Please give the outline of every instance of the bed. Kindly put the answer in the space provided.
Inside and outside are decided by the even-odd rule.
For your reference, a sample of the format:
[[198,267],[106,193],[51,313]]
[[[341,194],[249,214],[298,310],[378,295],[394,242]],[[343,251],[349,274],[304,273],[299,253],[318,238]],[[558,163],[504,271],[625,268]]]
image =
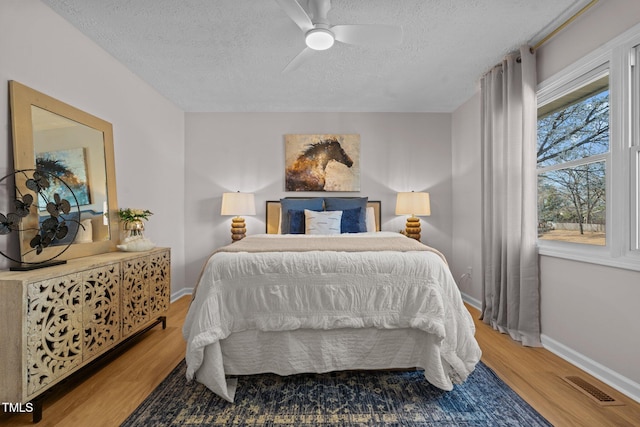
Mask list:
[[[304,233],[294,233],[297,209],[290,209],[291,203],[299,207],[305,203],[284,199],[267,203],[267,233],[251,236],[215,251],[203,267],[183,328],[186,343],[187,378],[196,380],[227,401],[233,402],[237,384],[235,376],[272,372],[280,375],[358,369],[422,369],[426,380],[444,390],[452,390],[454,384],[463,382],[474,369],[480,358],[481,351],[474,337],[475,329],[442,253],[400,234],[380,231],[380,203],[360,198],[332,198],[346,200],[346,205],[322,203],[322,209],[304,209]],[[348,216],[361,231],[355,232],[309,234],[318,223],[326,225],[328,217],[340,217],[340,228]],[[360,208],[351,210],[353,203],[359,204]]]

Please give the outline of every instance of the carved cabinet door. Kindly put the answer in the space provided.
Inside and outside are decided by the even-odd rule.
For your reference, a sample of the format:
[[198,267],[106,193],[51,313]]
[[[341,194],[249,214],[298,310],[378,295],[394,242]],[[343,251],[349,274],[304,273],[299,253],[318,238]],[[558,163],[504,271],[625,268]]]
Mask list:
[[150,317],[149,294],[149,284],[147,280],[149,273],[149,256],[141,256],[141,257],[129,259],[122,263],[122,337],[124,338],[135,332],[142,326],[149,321]]
[[120,263],[115,263],[106,266],[89,270],[83,272],[83,291],[84,301],[83,324],[84,335],[83,360],[87,360],[102,353],[107,349],[120,341],[121,332],[120,303]]
[[156,315],[167,311],[170,303],[170,252],[167,250],[150,256],[149,278],[150,288],[150,308],[152,317]]
[[82,361],[82,283],[80,274],[73,274],[28,284],[27,307],[27,320],[26,324],[28,345],[26,347],[27,374],[26,379],[28,396],[32,395],[80,365]]

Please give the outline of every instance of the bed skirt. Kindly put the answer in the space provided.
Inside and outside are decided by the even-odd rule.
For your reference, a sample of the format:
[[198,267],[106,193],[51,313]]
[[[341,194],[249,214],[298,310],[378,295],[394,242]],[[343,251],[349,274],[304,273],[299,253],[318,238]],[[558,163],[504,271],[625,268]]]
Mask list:
[[235,333],[215,344],[205,347],[203,364],[197,374],[197,380],[213,390],[219,389],[221,384],[219,376],[221,371],[218,364],[223,360],[227,391],[218,394],[226,394],[233,399],[237,381],[231,376],[271,373],[282,375],[290,375],[300,373],[319,373],[346,370],[406,369],[413,368],[424,369],[425,379],[437,387],[447,390],[452,389],[449,378],[443,378],[443,373],[450,374],[449,366],[443,366],[440,353],[439,338],[434,335],[415,329],[386,329],[368,328],[358,329],[344,328],[332,330],[318,330],[304,329],[278,332],[251,330]]

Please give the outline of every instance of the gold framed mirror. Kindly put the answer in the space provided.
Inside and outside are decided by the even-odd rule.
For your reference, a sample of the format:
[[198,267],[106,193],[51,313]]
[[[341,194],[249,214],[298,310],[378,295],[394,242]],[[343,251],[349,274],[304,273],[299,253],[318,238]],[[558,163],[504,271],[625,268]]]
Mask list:
[[[30,244],[43,220],[48,214],[42,201],[34,202],[30,213],[23,219],[19,236],[21,261],[26,264],[50,259],[65,260],[114,251],[119,238],[119,226],[114,162],[113,131],[110,123],[14,81],[9,81],[9,89],[13,140],[14,170],[44,170],[50,173],[46,168],[63,166],[66,175],[64,182],[70,186],[77,200],[79,218],[67,222],[75,225],[76,229],[69,233],[67,238],[53,243],[38,254]],[[26,191],[26,179],[16,174],[16,191]]]

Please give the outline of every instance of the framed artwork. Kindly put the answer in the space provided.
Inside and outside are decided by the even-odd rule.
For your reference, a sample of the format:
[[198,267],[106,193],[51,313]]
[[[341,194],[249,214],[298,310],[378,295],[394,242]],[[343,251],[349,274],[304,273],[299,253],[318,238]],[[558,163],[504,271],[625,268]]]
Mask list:
[[285,138],[285,191],[360,191],[360,134],[312,134],[308,135],[296,134],[287,134]]
[[[36,167],[59,178],[67,184],[73,192],[78,202],[78,206],[83,206],[91,204],[89,188],[87,178],[87,169],[84,147],[38,153],[36,157]],[[52,183],[50,187],[44,190],[45,195],[50,201],[54,200],[54,194],[58,193],[62,199],[67,199],[73,204],[72,196],[69,193],[69,189],[61,184]],[[41,198],[38,203],[40,210],[46,210],[46,201]]]

